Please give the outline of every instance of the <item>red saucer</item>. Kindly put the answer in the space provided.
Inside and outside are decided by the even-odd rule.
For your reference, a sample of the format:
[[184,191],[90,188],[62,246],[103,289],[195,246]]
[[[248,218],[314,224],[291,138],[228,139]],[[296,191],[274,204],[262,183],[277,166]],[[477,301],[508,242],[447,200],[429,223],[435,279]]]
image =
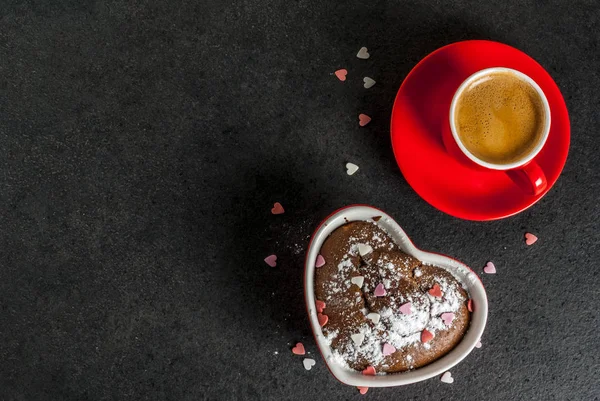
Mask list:
[[[398,92],[392,112],[391,133],[392,144],[396,160],[406,180],[423,199],[440,210],[456,217],[472,220],[492,220],[507,217],[523,211],[544,196],[557,180],[566,162],[570,138],[570,127],[568,113],[563,97],[554,81],[541,65],[524,53],[510,46],[492,41],[473,40],[455,43],[438,49],[419,62],[407,76]],[[512,181],[505,172],[473,168],[460,163],[451,157],[444,148],[441,135],[443,126],[447,123],[450,103],[456,89],[471,74],[488,67],[508,67],[522,72],[534,79],[545,93],[551,108],[551,130],[546,144],[535,159],[546,175],[548,186],[539,196],[528,195]]]

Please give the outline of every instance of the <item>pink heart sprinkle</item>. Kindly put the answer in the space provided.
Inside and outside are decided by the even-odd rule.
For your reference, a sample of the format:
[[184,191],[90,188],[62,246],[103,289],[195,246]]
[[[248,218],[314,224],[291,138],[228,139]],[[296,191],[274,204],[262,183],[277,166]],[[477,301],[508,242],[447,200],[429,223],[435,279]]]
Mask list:
[[384,356],[388,356],[396,352],[396,348],[390,344],[389,343],[385,343],[383,346],[383,348],[382,352]]
[[450,326],[455,316],[455,314],[451,312],[446,312],[448,313],[443,313],[442,312],[441,317],[446,326]]
[[284,213],[284,209],[282,205],[278,202],[275,202],[273,208],[271,209],[271,213],[275,215],[283,214]]
[[315,306],[318,313],[322,313],[323,311],[326,307],[326,303],[320,300],[316,300],[315,302]]
[[494,274],[496,273],[496,269],[494,264],[490,261],[489,261],[483,269],[485,273],[490,274]]
[[295,347],[292,348],[292,350],[293,354],[298,355],[305,355],[305,350],[304,345],[300,342],[298,342]]
[[369,389],[369,387],[357,387],[357,388],[362,395],[366,394]]
[[341,81],[345,81],[347,73],[348,73],[346,69],[340,69],[336,71],[335,70],[335,74],[337,78]]
[[324,258],[323,256],[319,254],[317,257],[315,264],[315,265],[317,268],[322,267],[326,263]]
[[475,345],[476,348],[481,348],[482,346],[482,345],[481,341],[478,341]]
[[380,284],[378,284],[374,291],[374,295],[377,297],[381,297],[385,296],[387,292],[386,291],[384,286],[381,282]]
[[364,114],[360,113],[362,114],[359,114],[359,126],[363,127],[367,125],[371,120],[371,117],[367,116],[369,115]]
[[275,267],[277,264],[277,256],[273,254],[274,255],[270,255],[264,259],[265,263],[269,265],[271,267]]
[[529,233],[526,233],[525,235],[525,239],[526,245],[530,246],[535,243],[538,239],[538,237],[533,234]]
[[411,315],[412,313],[412,308],[411,310],[412,305],[411,302],[404,303],[406,304],[401,305],[399,309],[402,314],[407,315]]

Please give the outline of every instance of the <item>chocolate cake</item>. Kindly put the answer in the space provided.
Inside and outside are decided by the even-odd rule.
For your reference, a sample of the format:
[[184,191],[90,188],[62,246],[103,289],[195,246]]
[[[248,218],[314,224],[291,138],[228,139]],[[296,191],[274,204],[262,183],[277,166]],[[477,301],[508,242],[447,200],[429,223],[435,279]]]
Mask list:
[[326,263],[315,270],[315,291],[323,333],[330,345],[337,363],[351,369],[362,371],[371,366],[378,372],[400,372],[424,366],[446,354],[458,344],[468,329],[470,316],[467,306],[468,294],[454,276],[444,269],[426,264],[402,252],[387,233],[373,222],[360,221],[349,223],[338,228],[325,240],[320,252]]

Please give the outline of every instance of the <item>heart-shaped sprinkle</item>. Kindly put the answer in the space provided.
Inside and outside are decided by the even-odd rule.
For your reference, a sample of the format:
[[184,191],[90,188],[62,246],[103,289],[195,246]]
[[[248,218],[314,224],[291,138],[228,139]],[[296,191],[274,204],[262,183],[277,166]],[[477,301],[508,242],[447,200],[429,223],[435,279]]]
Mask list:
[[392,355],[395,351],[396,353],[396,348],[390,344],[389,343],[385,343],[383,346],[382,352],[384,356],[387,356]]
[[359,117],[359,126],[363,127],[365,126],[371,121],[371,117],[368,116],[368,115],[360,113],[358,117]]
[[490,274],[494,274],[496,273],[496,269],[494,264],[490,261],[488,261],[483,270],[485,273]]
[[361,374],[365,375],[374,376],[376,375],[376,371],[374,367],[373,366],[369,366],[361,372],[363,373]]
[[315,264],[315,265],[317,268],[322,267],[326,263],[324,258],[323,256],[319,254],[317,257]]
[[364,88],[368,89],[372,87],[376,84],[376,81],[369,77],[364,77],[363,80],[364,84]]
[[445,383],[451,384],[454,382],[454,378],[451,376],[451,372],[450,371],[446,371],[441,377],[440,380]]
[[341,81],[345,81],[346,80],[346,76],[348,72],[346,69],[340,69],[336,71],[335,70],[335,74],[337,78]]
[[431,295],[435,297],[441,297],[442,295],[441,289],[439,285],[437,283],[427,292]]
[[348,163],[346,164],[347,174],[350,175],[350,176],[354,174],[358,171],[359,167],[356,165],[352,163]]
[[273,254],[274,255],[270,255],[264,259],[265,263],[271,267],[275,267],[277,263],[277,256]]
[[426,343],[434,338],[434,335],[426,329],[424,329],[421,333],[421,341],[422,343]]
[[292,348],[292,352],[296,355],[305,355],[305,350],[304,345],[300,342],[298,342],[295,347]]
[[317,313],[318,320],[321,327],[325,326],[327,324],[328,320],[329,319],[327,315],[321,313]]
[[381,316],[377,313],[372,312],[372,313],[367,314],[367,316],[366,317],[372,321],[375,324],[379,323],[380,319]]
[[364,281],[364,277],[362,276],[356,276],[351,278],[351,283],[352,283],[356,285],[360,288],[362,288]]
[[475,344],[476,349],[477,348],[481,348],[482,346],[482,344],[480,340]]
[[305,358],[303,361],[304,368],[307,370],[311,370],[311,369],[316,363],[316,361],[314,359],[310,358]]
[[412,306],[411,302],[404,303],[406,304],[401,305],[399,309],[402,314],[407,315],[411,315],[412,313]]
[[451,312],[441,313],[441,318],[446,326],[450,326],[455,316],[455,314]]
[[271,208],[271,213],[275,215],[283,214],[284,213],[284,209],[282,205],[278,202],[275,202],[272,209]]
[[386,295],[387,293],[385,288],[383,284],[381,283],[379,284],[378,284],[374,291],[374,295],[377,297],[382,297]]
[[473,312],[473,304],[472,299],[469,299],[467,304],[467,308],[469,312]]
[[318,313],[322,313],[326,306],[325,302],[324,302],[320,300],[316,300],[315,302],[315,306]]
[[365,244],[358,244],[358,250],[359,254],[361,257],[373,252],[373,248],[369,245]]
[[369,389],[369,387],[357,387],[357,388],[362,395],[366,394]]
[[534,244],[538,239],[538,237],[533,234],[529,233],[526,233],[525,235],[525,239],[526,245],[530,246]]
[[365,335],[362,333],[356,333],[358,334],[353,334],[352,333],[351,338],[356,345],[359,346],[361,345],[365,338]]
[[361,48],[357,54],[356,57],[360,59],[368,59],[370,56],[369,52],[368,54],[368,49],[365,47],[361,47]]

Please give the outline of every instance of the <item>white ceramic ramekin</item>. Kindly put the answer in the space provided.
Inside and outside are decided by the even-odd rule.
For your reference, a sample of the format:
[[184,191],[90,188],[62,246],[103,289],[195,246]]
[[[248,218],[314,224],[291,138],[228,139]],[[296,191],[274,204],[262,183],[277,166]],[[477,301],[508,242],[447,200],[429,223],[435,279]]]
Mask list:
[[[351,205],[335,212],[322,222],[313,235],[306,254],[304,283],[305,287],[305,299],[314,337],[328,368],[335,378],[346,385],[370,387],[389,387],[409,384],[425,380],[441,374],[456,365],[471,352],[481,337],[486,324],[488,310],[487,297],[482,283],[477,275],[466,265],[448,256],[422,251],[416,247],[395,220],[381,210],[365,205]],[[450,272],[464,284],[473,302],[473,311],[468,331],[460,343],[446,355],[426,366],[408,372],[371,376],[362,375],[361,372],[348,370],[335,362],[330,348],[326,342],[318,322],[315,306],[314,279],[315,261],[326,238],[337,228],[351,221],[371,221],[374,216],[382,216],[377,224],[391,236],[402,251],[426,263],[441,267]]]

